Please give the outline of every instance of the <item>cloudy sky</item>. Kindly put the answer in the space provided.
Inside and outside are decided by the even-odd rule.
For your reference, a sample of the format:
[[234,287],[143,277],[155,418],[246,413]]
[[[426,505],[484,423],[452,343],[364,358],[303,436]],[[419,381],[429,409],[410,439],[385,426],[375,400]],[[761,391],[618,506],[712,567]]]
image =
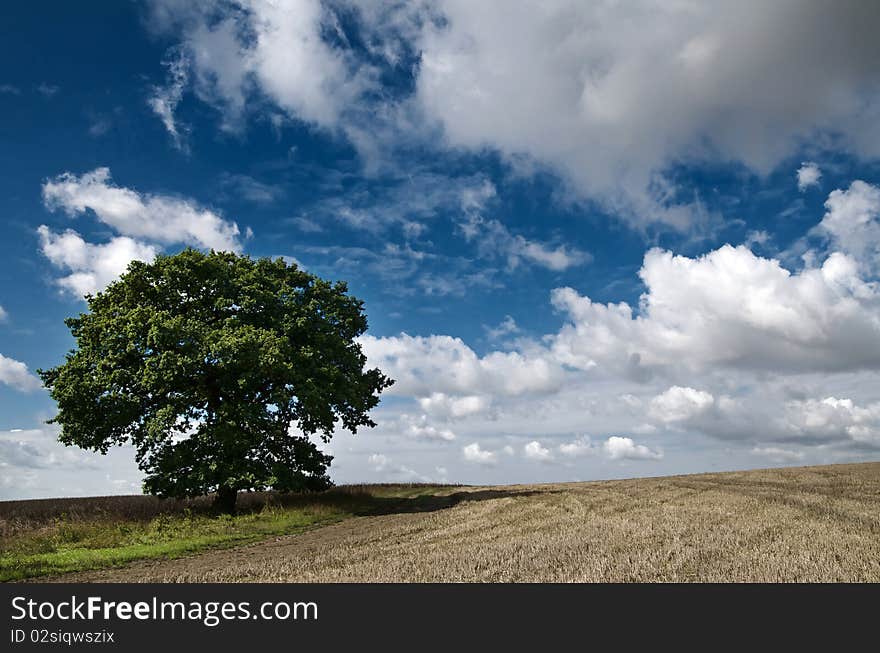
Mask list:
[[55,410],[33,370],[56,365],[73,343],[62,319],[85,309],[81,294],[99,291],[130,262],[191,246],[286,258],[323,277],[349,280],[352,292],[365,300],[371,327],[361,343],[372,362],[398,381],[373,413],[377,429],[333,438],[335,481],[528,482],[576,480],[880,459],[880,10],[866,2],[644,2],[416,0],[394,3],[365,0],[160,1],[53,4],[51,21],[36,2],[0,9],[0,200],[4,232],[0,250],[0,498],[129,493],[141,487],[131,449],[100,456],[62,447],[45,421]]

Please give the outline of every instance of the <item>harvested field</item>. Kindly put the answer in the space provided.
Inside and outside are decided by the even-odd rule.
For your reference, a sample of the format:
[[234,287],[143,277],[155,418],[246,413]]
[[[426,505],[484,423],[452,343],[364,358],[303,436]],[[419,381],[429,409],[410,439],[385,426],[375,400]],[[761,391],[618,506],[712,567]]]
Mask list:
[[69,574],[55,578],[62,581],[259,582],[625,582],[637,581],[794,582],[880,581],[880,463],[873,463],[569,484],[436,490],[437,503],[421,501],[417,510],[355,517],[300,534],[185,558],[136,562],[125,568]]

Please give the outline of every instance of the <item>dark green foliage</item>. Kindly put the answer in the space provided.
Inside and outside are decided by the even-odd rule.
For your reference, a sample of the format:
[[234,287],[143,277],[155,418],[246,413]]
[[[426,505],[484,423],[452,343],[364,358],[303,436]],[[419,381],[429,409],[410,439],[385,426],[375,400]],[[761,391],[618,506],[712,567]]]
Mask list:
[[366,359],[356,339],[368,328],[362,301],[348,295],[345,283],[332,284],[278,259],[254,259],[225,252],[202,253],[191,248],[173,256],[160,256],[152,263],[132,262],[124,275],[95,296],[87,296],[89,311],[66,321],[77,343],[60,367],[38,371],[60,410],[52,421],[62,425],[61,442],[105,453],[113,444],[133,443],[139,465],[145,474],[144,491],[161,496],[185,497],[217,492],[220,506],[229,511],[239,490],[283,490],[320,489],[331,485],[325,471],[332,458],[321,453],[307,438],[290,430],[291,424],[328,442],[336,423],[356,434],[359,426],[375,426],[367,414],[378,402],[379,393],[394,382],[375,369],[365,370]]

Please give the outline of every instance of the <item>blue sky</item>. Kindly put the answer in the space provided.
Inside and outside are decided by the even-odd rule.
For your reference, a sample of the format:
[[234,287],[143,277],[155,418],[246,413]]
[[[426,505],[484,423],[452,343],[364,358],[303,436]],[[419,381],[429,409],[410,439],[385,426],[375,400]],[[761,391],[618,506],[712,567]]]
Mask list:
[[535,482],[872,459],[880,446],[880,289],[880,198],[877,15],[859,3],[844,3],[834,11],[803,3],[684,6],[635,4],[601,11],[593,3],[415,2],[178,2],[53,4],[49,22],[40,6],[3,7],[0,46],[6,66],[0,72],[0,182],[5,236],[0,243],[0,498],[138,491],[139,475],[126,448],[102,457],[63,448],[45,422],[55,408],[32,371],[57,364],[73,344],[62,319],[84,309],[81,292],[101,290],[129,261],[191,246],[229,248],[255,256],[286,256],[323,277],[348,280],[352,293],[364,299],[371,327],[363,343],[370,359],[399,381],[375,412],[376,430],[334,438],[332,475],[338,482],[401,480]]

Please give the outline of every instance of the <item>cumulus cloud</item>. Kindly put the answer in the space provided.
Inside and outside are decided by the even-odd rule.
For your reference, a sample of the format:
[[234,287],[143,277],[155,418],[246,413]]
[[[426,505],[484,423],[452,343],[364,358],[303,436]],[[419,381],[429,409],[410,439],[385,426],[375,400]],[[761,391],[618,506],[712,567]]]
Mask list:
[[817,164],[810,162],[805,162],[797,171],[796,176],[798,189],[802,192],[812,186],[818,186],[821,175],[821,170]]
[[419,398],[419,404],[426,413],[442,419],[456,419],[485,412],[490,406],[489,398],[479,395],[452,396],[439,392],[434,392],[428,396]]
[[462,451],[466,462],[484,465],[493,465],[497,463],[498,458],[497,453],[482,449],[479,444],[475,442],[464,447]]
[[785,415],[783,425],[785,436],[800,440],[826,441],[848,439],[861,444],[873,446],[880,445],[880,402],[875,402],[861,407],[848,398],[827,397],[819,400],[813,399],[787,402],[785,409]]
[[437,392],[468,396],[491,392],[495,394],[509,396],[551,392],[559,387],[563,379],[563,370],[559,365],[539,355],[531,356],[526,352],[492,352],[481,358],[460,339],[442,335],[412,336],[404,333],[393,337],[362,336],[359,341],[372,366],[377,365],[397,381],[388,392],[428,398],[427,406],[443,404],[447,400],[432,402],[430,398]]
[[40,240],[41,251],[52,264],[68,273],[55,281],[64,290],[78,297],[100,291],[125,271],[129,263],[134,260],[149,262],[158,254],[158,248],[125,236],[115,237],[106,243],[94,244],[85,241],[78,233],[69,229],[60,234],[52,231],[44,224],[37,229]]
[[778,260],[759,257],[743,246],[725,246],[694,259],[653,248],[645,256],[639,275],[647,288],[640,300],[638,315],[627,303],[598,304],[567,287],[552,291],[552,305],[567,314],[569,321],[551,340],[555,359],[581,369],[602,368],[614,370],[636,380],[645,380],[660,368],[677,366],[697,370],[720,366],[781,371],[847,370],[880,367],[880,324],[877,319],[878,288],[862,279],[852,258],[836,251],[821,266],[794,273],[784,268]]
[[8,318],[8,314],[6,310],[1,306],[0,307],[0,322],[5,322]]
[[114,229],[122,236],[146,239],[165,244],[180,243],[219,250],[241,251],[239,228],[236,223],[225,220],[213,211],[201,207],[191,200],[164,195],[141,194],[137,191],[112,185],[109,167],[101,167],[80,176],[67,172],[45,182],[42,190],[44,204],[51,210],[61,209],[71,216],[81,214],[88,210],[93,211],[98,220]]
[[0,354],[0,383],[4,384],[20,391],[27,392],[36,390],[42,387],[42,383],[40,379],[30,372],[24,363]]
[[834,248],[856,260],[866,273],[876,275],[880,269],[880,188],[860,180],[855,180],[847,190],[833,190],[825,203],[827,211],[818,227],[819,231],[829,235]]
[[713,406],[715,401],[713,396],[706,392],[687,387],[674,386],[652,399],[649,412],[652,417],[662,422],[667,423],[686,421],[703,414]]
[[416,439],[443,441],[448,442],[456,439],[455,433],[450,429],[438,427],[430,423],[427,415],[416,417],[408,415],[404,415],[400,418],[403,424],[405,434]]
[[552,452],[538,441],[531,441],[524,446],[523,451],[523,455],[528,459],[541,462],[551,462],[554,460]]
[[659,460],[663,458],[663,453],[635,443],[631,438],[618,436],[610,436],[604,442],[594,443],[589,436],[582,436],[572,441],[563,443],[556,448],[563,458],[573,459],[588,456],[595,456],[600,454],[610,460]]
[[603,450],[610,459],[615,460],[625,459],[628,460],[658,460],[663,458],[662,452],[652,450],[643,445],[636,444],[631,438],[616,436],[611,436],[603,443]]
[[582,436],[572,441],[563,443],[558,446],[558,450],[561,455],[568,458],[575,458],[595,454],[597,449],[596,447],[588,436]]

